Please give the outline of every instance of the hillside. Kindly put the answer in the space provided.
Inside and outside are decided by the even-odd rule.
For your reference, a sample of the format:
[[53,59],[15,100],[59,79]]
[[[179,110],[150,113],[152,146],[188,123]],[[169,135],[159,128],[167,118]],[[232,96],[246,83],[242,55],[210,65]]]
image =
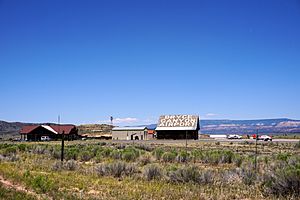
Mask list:
[[85,124],[87,125],[82,125],[78,126],[79,134],[81,135],[85,135],[97,137],[105,135],[110,135],[113,126],[112,125],[102,124]]

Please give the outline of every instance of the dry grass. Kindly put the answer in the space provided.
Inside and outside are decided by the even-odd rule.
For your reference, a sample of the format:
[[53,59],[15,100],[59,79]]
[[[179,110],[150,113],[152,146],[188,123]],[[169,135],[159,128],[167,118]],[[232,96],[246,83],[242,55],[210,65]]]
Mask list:
[[[294,144],[283,144],[261,143],[258,148],[260,153],[258,157],[257,174],[254,167],[254,159],[253,155],[255,148],[253,144],[241,143],[237,144],[223,143],[219,144],[209,143],[192,144],[187,150],[179,144],[164,145],[137,145],[125,144],[121,145],[113,142],[106,142],[92,141],[86,142],[77,141],[66,143],[65,153],[67,159],[62,166],[59,160],[59,142],[45,143],[29,143],[23,144],[0,143],[0,175],[12,181],[25,186],[38,193],[45,193],[49,198],[60,199],[194,199],[258,199],[299,198],[295,192],[281,189],[287,196],[272,192],[278,185],[278,181],[291,180],[290,174],[296,173],[300,165],[299,150]],[[289,174],[281,175],[282,169],[289,169]],[[17,156],[20,159],[9,159]],[[294,168],[287,168],[290,166],[297,166]],[[269,177],[277,177],[273,180]]]

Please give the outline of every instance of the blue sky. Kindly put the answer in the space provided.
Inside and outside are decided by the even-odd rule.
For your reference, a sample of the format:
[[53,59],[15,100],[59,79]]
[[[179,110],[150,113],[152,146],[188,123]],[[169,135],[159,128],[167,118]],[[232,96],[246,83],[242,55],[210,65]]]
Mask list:
[[160,114],[199,114],[201,118],[212,119],[249,119],[285,117],[300,119],[300,1],[296,0],[229,0],[177,1],[173,0],[157,1],[113,1],[37,0],[0,0],[0,66],[1,70],[0,119],[10,121],[39,122],[55,122],[60,113],[63,122],[74,124],[104,122],[112,115],[120,125],[135,124],[145,124],[156,122]]

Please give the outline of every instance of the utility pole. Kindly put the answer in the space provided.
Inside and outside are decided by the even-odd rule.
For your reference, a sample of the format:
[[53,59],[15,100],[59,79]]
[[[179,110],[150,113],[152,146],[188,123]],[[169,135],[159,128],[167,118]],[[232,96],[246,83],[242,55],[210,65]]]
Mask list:
[[[64,131],[62,132],[62,136],[61,151],[61,164],[63,164],[64,156]],[[60,128],[60,114],[58,117],[58,135],[59,135],[61,131]]]
[[186,129],[186,155],[187,153],[187,133],[188,131]]
[[258,151],[257,147],[258,137],[258,130],[257,128],[256,134],[256,138],[255,151],[255,171],[257,171],[257,157]]
[[61,151],[61,161],[63,164],[64,156],[64,131],[62,131],[62,138]]

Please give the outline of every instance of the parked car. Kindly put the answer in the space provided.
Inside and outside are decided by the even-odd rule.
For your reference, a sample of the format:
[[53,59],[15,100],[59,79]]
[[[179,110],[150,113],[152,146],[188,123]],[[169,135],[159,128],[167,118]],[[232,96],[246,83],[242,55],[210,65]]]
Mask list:
[[50,137],[48,136],[41,136],[41,141],[50,141]]
[[242,136],[234,134],[232,135],[227,135],[227,139],[241,139],[242,137]]
[[258,137],[258,140],[268,141],[272,141],[272,137],[267,135],[262,135]]

